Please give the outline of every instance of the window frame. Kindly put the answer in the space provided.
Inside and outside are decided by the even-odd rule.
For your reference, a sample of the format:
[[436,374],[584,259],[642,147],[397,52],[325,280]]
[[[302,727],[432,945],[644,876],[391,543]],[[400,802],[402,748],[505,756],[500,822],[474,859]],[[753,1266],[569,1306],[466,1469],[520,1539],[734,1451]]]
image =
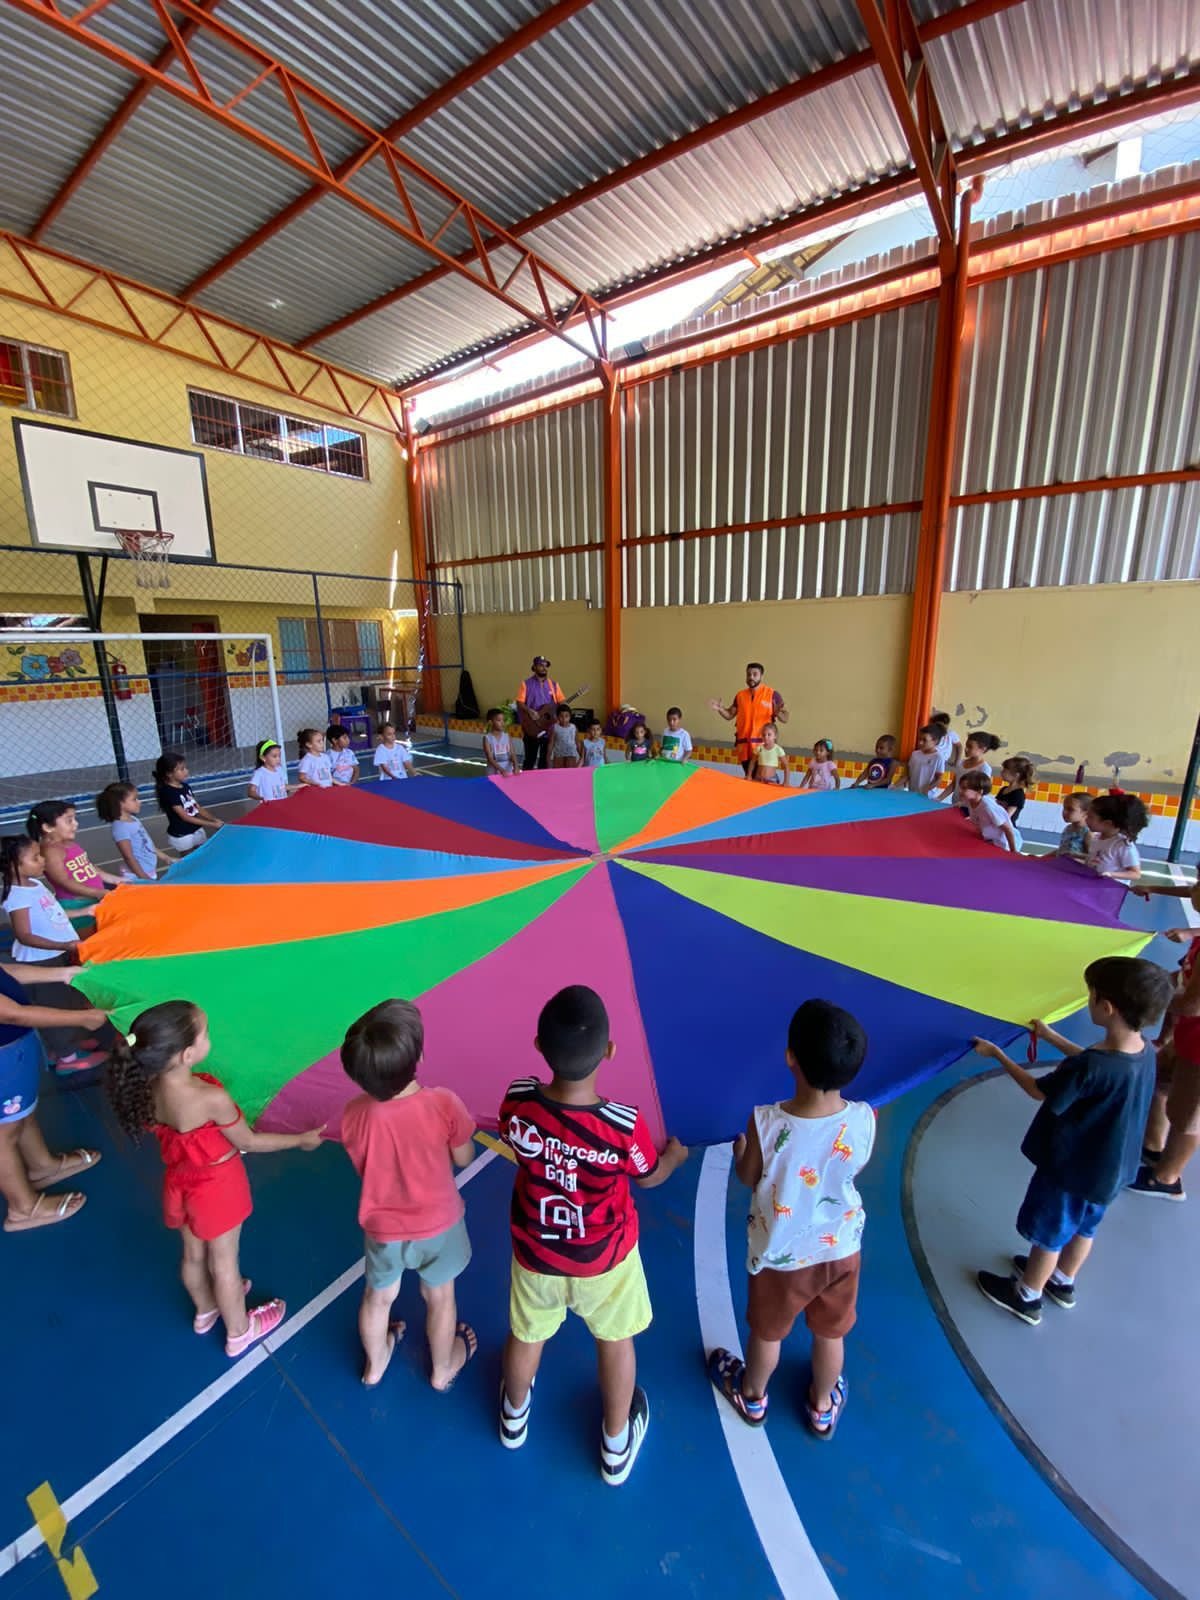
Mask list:
[[[258,402],[190,385],[187,389],[191,442],[199,448],[281,466],[316,472],[326,477],[350,482],[369,483],[371,479],[366,432],[349,427],[345,422],[328,422],[263,405]],[[193,405],[195,398],[233,406],[237,428],[237,446],[216,445],[199,439],[196,434],[197,421]],[[245,448],[246,434],[242,414],[244,409],[275,419],[280,447],[279,458]],[[293,460],[288,454],[289,424],[318,430],[325,455],[325,466]],[[326,435],[330,428],[358,439],[363,470],[360,475],[332,467],[334,449]],[[344,449],[345,439],[339,439],[336,446]]]
[[[12,410],[25,410],[41,415],[77,419],[76,401],[69,353],[63,350],[0,334],[0,344],[11,346],[19,352],[22,378],[25,390],[25,403],[12,406]],[[36,398],[30,364],[28,360],[30,353],[53,357],[62,362],[64,374],[63,383],[68,409],[62,410],[39,405]]]

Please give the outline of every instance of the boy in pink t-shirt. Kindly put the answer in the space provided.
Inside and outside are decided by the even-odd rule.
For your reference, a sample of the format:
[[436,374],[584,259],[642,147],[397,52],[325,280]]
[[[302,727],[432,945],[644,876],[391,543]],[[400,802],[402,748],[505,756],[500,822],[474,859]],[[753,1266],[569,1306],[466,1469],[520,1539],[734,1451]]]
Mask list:
[[473,1159],[475,1123],[457,1095],[443,1087],[424,1088],[414,1077],[423,1051],[423,1024],[419,1010],[409,1002],[395,998],[376,1005],[351,1026],[340,1051],[345,1073],[366,1092],[349,1103],[343,1112],[342,1141],[363,1182],[358,1215],[365,1237],[365,1287],[358,1326],[367,1361],[361,1381],[369,1387],[380,1383],[405,1324],[388,1319],[406,1268],[417,1271],[426,1308],[433,1388],[445,1393],[477,1351],[476,1335],[467,1323],[458,1321],[454,1283],[472,1257],[461,1196],[455,1184],[452,1163],[464,1168]]

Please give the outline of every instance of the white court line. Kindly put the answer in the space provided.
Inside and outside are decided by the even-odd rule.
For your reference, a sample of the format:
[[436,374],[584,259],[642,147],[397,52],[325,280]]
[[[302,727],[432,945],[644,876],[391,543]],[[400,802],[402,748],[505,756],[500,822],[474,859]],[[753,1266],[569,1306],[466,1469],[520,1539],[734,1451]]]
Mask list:
[[[238,1385],[364,1275],[364,1264],[361,1258],[271,1334],[171,1416],[61,1504],[68,1524],[82,1514]],[[45,1541],[35,1525],[0,1551],[0,1577],[15,1568],[20,1562],[38,1550]],[[497,1157],[495,1150],[484,1151],[455,1177],[460,1189]]]
[[[1180,901],[1186,924],[1193,927],[1200,926],[1200,915],[1187,899]],[[1192,881],[1182,868],[1173,863],[1168,865],[1168,870],[1174,883],[1181,886],[1190,885]]]
[[[751,1429],[713,1389],[713,1396],[731,1460],[748,1510],[783,1600],[838,1600],[834,1588],[807,1535],[772,1450],[766,1429]],[[697,1189],[694,1235],[695,1284],[701,1333],[706,1354],[719,1345],[741,1357],[742,1351],[729,1281],[726,1244],[726,1203],[732,1148],[726,1143],[706,1150]]]

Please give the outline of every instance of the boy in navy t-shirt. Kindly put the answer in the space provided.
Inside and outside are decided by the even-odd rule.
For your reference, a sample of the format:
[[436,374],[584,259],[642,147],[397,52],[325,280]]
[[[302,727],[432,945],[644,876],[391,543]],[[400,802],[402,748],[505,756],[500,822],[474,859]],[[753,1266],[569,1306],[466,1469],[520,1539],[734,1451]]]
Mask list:
[[1165,1012],[1172,995],[1171,975],[1153,963],[1138,958],[1106,957],[1091,963],[1085,972],[1091,1019],[1106,1035],[1100,1043],[1086,1048],[1074,1044],[1038,1020],[1034,1031],[1068,1058],[1050,1073],[1037,1079],[989,1041],[974,1040],[976,1053],[997,1060],[1026,1093],[1041,1103],[1020,1149],[1035,1168],[1017,1218],[1017,1231],[1032,1245],[1029,1254],[1013,1257],[1017,1272],[1010,1277],[982,1270],[976,1275],[979,1288],[990,1301],[1031,1326],[1040,1323],[1043,1292],[1064,1309],[1075,1304],[1075,1277],[1090,1252],[1094,1234],[1110,1203],[1138,1172],[1143,1131],[1155,1083],[1155,1053],[1142,1031]]

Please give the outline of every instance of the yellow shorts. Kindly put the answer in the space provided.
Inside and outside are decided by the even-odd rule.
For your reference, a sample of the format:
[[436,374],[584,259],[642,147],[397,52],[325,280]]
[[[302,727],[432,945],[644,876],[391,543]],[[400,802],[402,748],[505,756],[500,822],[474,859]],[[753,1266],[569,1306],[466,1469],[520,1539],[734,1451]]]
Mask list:
[[653,1317],[639,1251],[636,1246],[620,1264],[603,1275],[583,1278],[534,1273],[513,1260],[510,1296],[510,1323],[513,1336],[524,1343],[540,1343],[550,1338],[562,1325],[569,1309],[582,1318],[592,1335],[600,1341],[616,1341],[632,1337],[647,1329]]

